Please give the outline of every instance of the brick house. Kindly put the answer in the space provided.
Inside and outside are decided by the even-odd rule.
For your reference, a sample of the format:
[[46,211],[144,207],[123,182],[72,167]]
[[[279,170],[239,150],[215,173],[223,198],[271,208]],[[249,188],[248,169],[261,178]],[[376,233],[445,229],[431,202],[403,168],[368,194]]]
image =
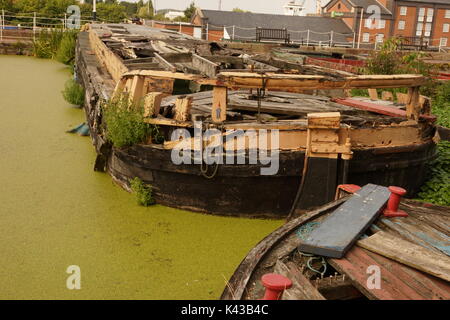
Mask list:
[[[340,17],[357,35],[362,44],[372,43],[395,35],[407,38],[421,38],[433,46],[450,47],[450,0],[330,0],[323,8],[322,12],[324,16],[331,16]],[[380,14],[380,19],[376,20],[372,18],[375,8]]]

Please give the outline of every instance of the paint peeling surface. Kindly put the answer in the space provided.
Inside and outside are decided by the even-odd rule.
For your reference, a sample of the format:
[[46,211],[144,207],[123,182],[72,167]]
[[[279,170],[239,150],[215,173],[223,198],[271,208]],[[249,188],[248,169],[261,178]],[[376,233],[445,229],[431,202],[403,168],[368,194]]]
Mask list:
[[[0,104],[0,179],[1,183],[0,202],[0,254],[2,261],[0,272],[0,299],[217,299],[236,266],[250,249],[262,238],[281,225],[282,221],[218,217],[192,213],[159,206],[147,208],[137,206],[134,197],[113,184],[109,175],[93,172],[95,151],[89,138],[66,134],[65,131],[84,122],[84,111],[69,107],[59,94],[70,74],[63,66],[55,62],[22,57],[0,56],[0,83],[1,87]],[[68,290],[66,286],[68,275],[65,270],[72,265],[79,265],[81,273],[81,290]]]

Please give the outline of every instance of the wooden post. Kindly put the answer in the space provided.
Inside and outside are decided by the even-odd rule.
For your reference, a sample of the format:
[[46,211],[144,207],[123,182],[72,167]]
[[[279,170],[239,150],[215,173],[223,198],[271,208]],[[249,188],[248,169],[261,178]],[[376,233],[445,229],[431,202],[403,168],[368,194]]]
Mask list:
[[377,100],[379,99],[377,89],[368,89],[369,95],[371,100]]
[[160,110],[161,101],[167,94],[160,92],[152,92],[144,96],[144,117],[149,117],[156,116],[159,114]]
[[33,19],[33,41],[35,41],[36,25],[36,12],[34,12]]
[[141,76],[134,76],[132,82],[130,92],[130,99],[132,103],[134,103],[138,102],[141,97],[142,99],[143,93],[144,82],[145,78]]
[[183,96],[185,97],[180,97],[176,99],[175,106],[175,112],[174,119],[178,121],[188,121],[190,116],[190,111],[192,106],[192,102],[193,98],[191,97],[187,97]]
[[212,109],[211,113],[212,121],[216,123],[225,121],[226,119],[226,113],[228,96],[227,95],[227,87],[221,87],[217,86],[213,88],[213,100]]
[[412,87],[408,89],[408,98],[407,100],[408,102],[406,106],[406,111],[407,117],[408,119],[412,119],[417,121],[419,120],[420,112],[420,105],[419,101],[420,97],[420,93],[419,91],[420,87]]
[[4,9],[2,9],[2,13],[0,17],[0,41],[3,41],[3,36],[4,20]]

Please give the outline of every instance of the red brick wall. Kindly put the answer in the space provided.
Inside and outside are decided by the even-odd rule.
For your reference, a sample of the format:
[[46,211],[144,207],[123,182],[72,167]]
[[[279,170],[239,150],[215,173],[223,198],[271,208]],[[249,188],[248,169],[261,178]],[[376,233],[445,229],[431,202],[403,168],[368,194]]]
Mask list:
[[153,27],[158,28],[171,30],[179,32],[181,31],[182,33],[193,36],[194,31],[194,27],[189,25],[181,25],[181,30],[179,24],[169,24],[157,22],[154,22]]
[[[407,12],[406,16],[401,16],[400,14],[401,6],[398,6],[396,11],[395,14],[396,18],[393,31],[393,35],[398,36],[412,37],[415,36],[417,17],[417,8],[415,7],[408,7],[407,5]],[[405,28],[404,30],[400,30],[398,29],[399,23],[400,20],[405,21]]]
[[[434,20],[435,18],[435,23],[434,28],[432,34],[432,38],[435,39],[433,43],[433,45],[439,46],[440,39],[443,38],[447,38],[447,46],[450,47],[450,32],[443,33],[443,26],[445,23],[450,24],[450,20],[449,18],[445,18],[445,15],[446,9],[442,9],[438,9],[435,15]],[[450,10],[450,4],[447,9],[449,10]]]

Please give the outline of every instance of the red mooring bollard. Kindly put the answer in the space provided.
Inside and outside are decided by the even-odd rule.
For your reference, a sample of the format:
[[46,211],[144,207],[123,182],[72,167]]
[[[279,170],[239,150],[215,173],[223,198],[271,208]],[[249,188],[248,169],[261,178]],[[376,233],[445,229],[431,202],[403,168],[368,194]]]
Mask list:
[[391,193],[390,197],[387,204],[387,208],[383,211],[384,216],[389,217],[408,217],[408,215],[405,211],[397,209],[399,208],[400,201],[402,196],[404,196],[407,192],[406,190],[400,187],[392,186],[388,188]]
[[282,275],[270,273],[272,274],[267,274],[263,275],[261,279],[262,283],[266,289],[265,294],[262,300],[280,300],[281,297],[285,289],[288,289],[292,287],[292,281]]

